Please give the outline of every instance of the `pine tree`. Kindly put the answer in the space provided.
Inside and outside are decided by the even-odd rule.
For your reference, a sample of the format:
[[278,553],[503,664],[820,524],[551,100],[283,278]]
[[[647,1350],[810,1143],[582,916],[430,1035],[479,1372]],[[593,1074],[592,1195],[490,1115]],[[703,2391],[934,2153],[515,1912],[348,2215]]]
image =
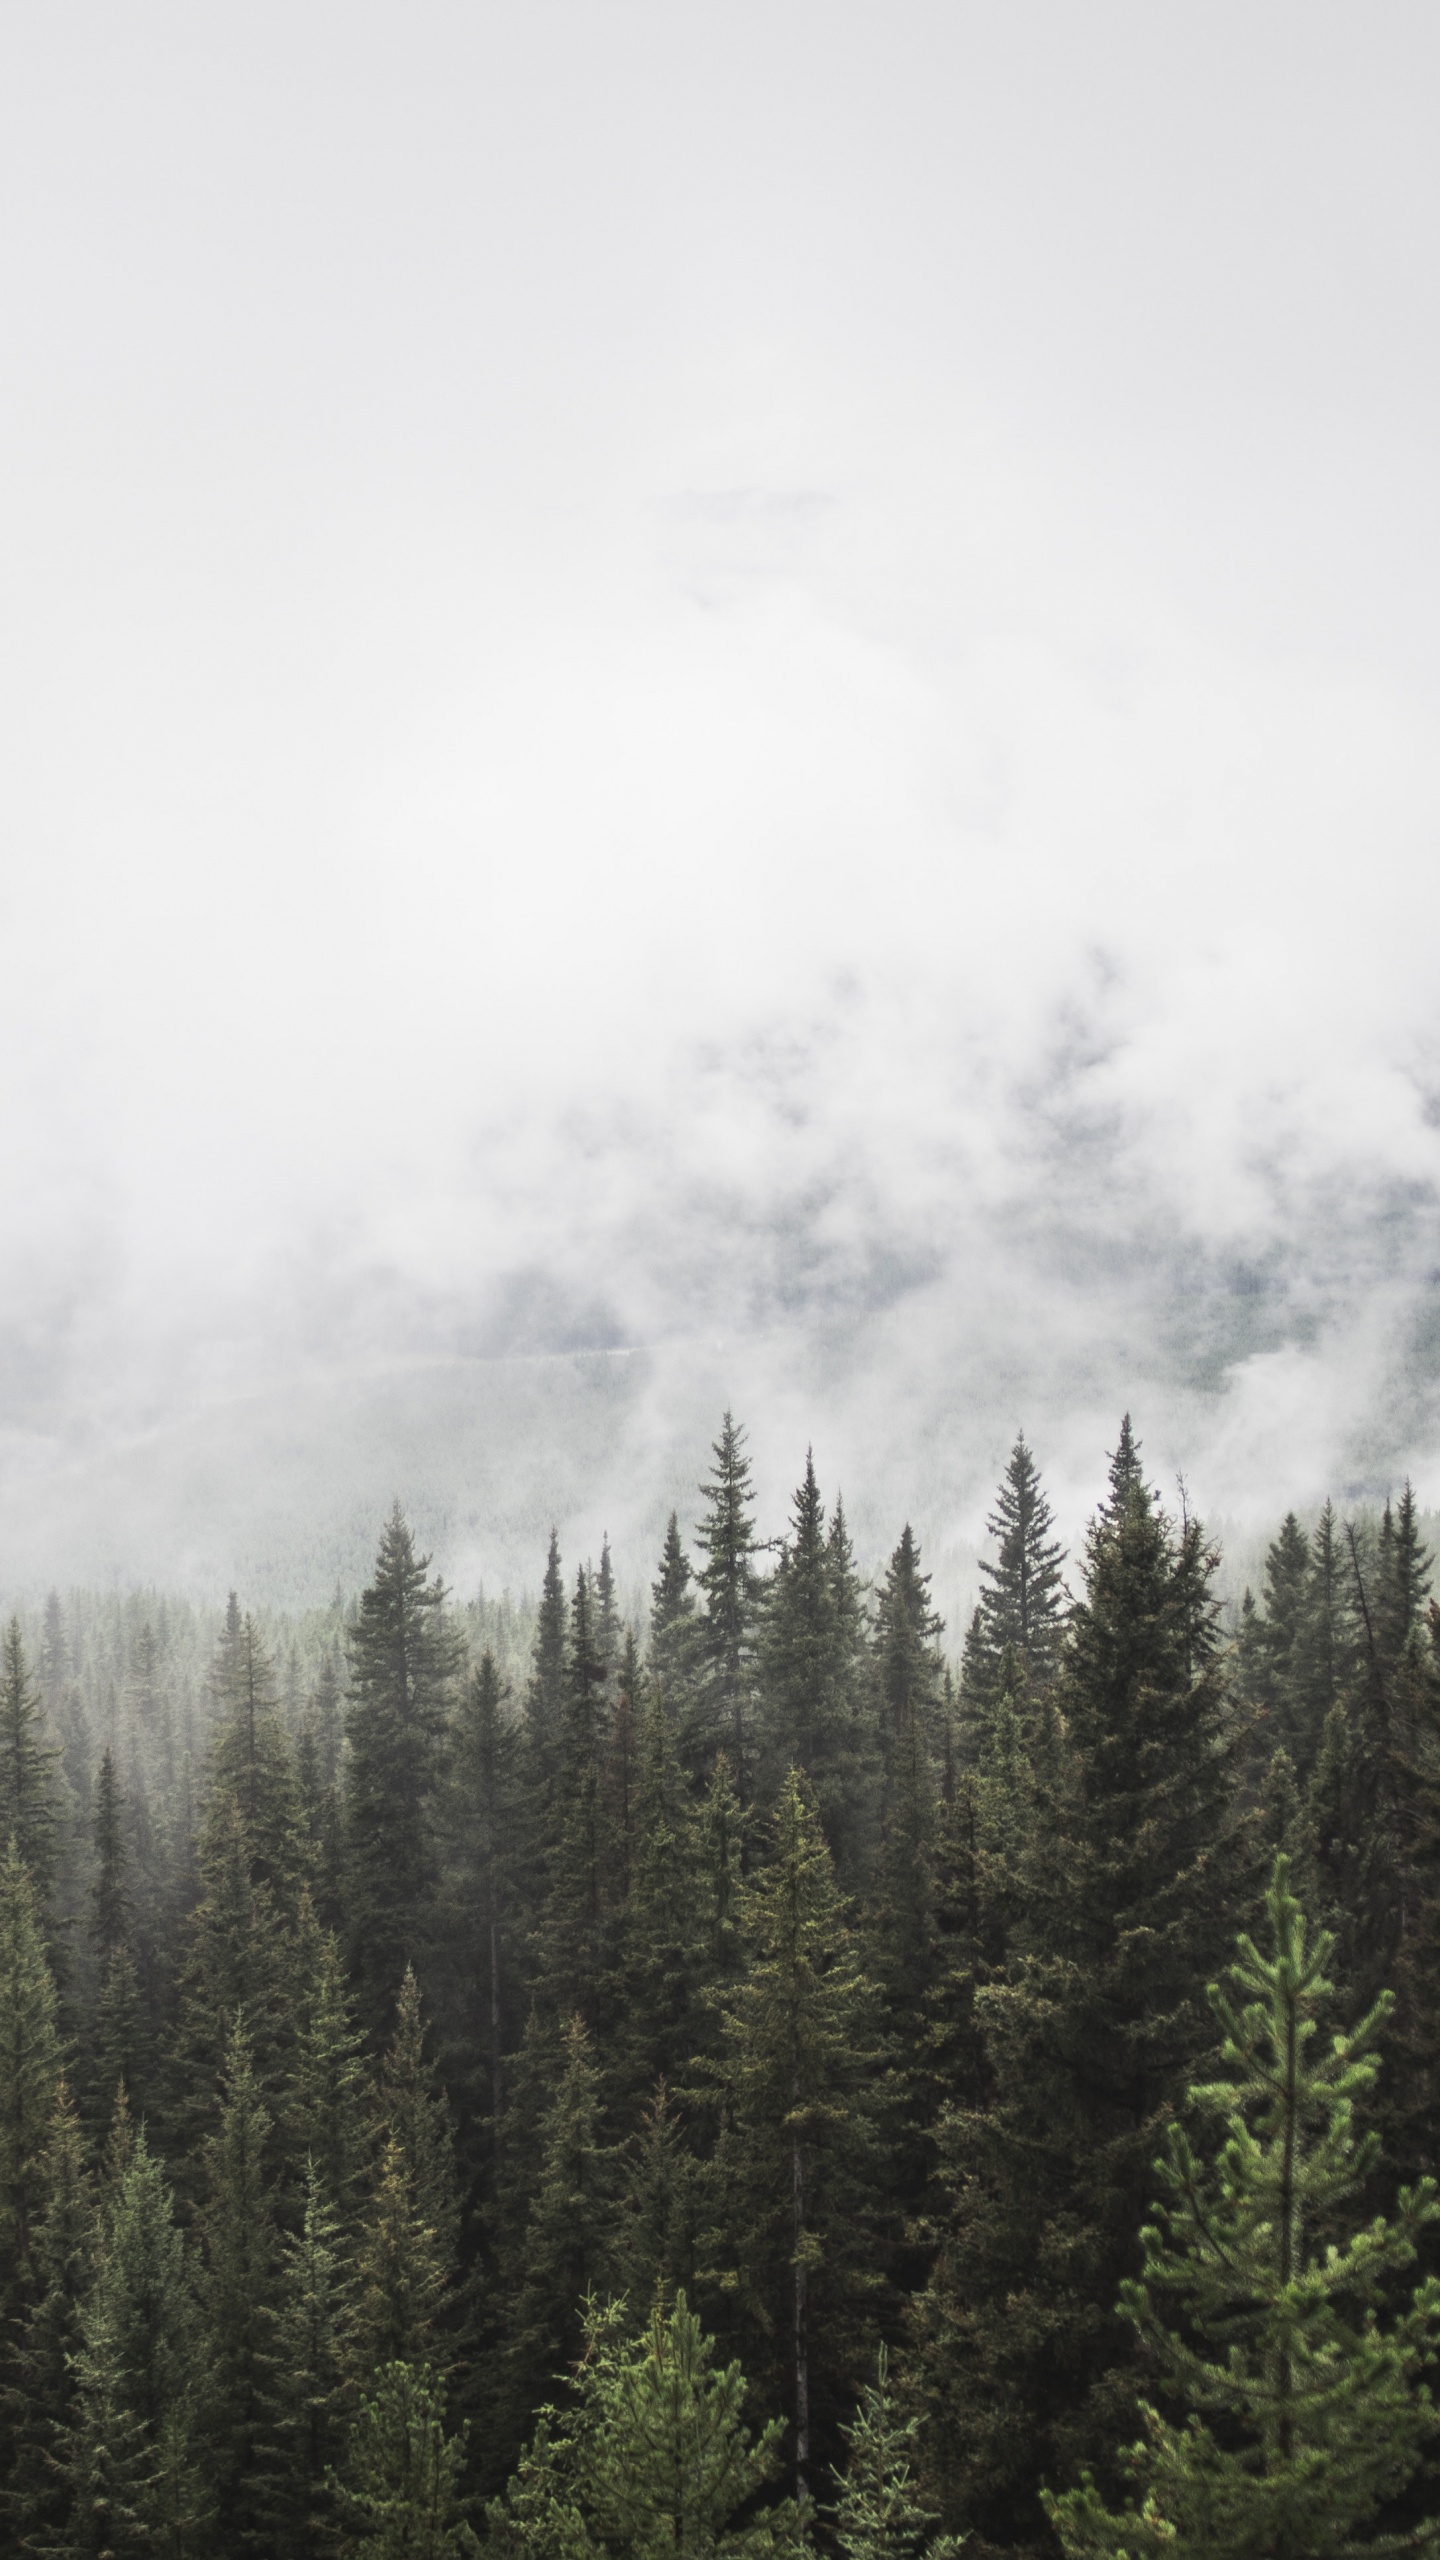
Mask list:
[[963,2539],[930,2535],[937,2517],[921,2503],[913,2466],[920,2419],[899,2416],[890,2382],[887,2351],[883,2343],[878,2351],[875,2382],[865,2384],[853,2423],[840,2430],[847,2448],[845,2470],[833,2513],[834,2542],[843,2560],[916,2560],[923,2550],[934,2560],[955,2560]]
[[450,2269],[438,2234],[424,2215],[411,2162],[401,2141],[392,2135],[384,2143],[371,2200],[361,2229],[356,2265],[357,2286],[353,2376],[362,2383],[379,2365],[393,2359],[431,2359],[438,2356],[440,2327],[452,2303]]
[[116,2175],[96,2279],[80,2316],[82,2345],[75,2363],[77,2417],[65,2454],[71,2523],[62,2549],[70,2560],[132,2560],[157,2549],[178,2560],[201,2560],[208,2551],[208,2504],[196,2458],[197,2384],[196,2323],[183,2246],[168,2189],[141,2131],[128,2136]]
[[753,2443],[744,2422],[745,2378],[739,2364],[716,2367],[713,2348],[681,2291],[670,2309],[657,2302],[645,2331],[634,2341],[625,2334],[622,2305],[587,2306],[583,2347],[568,2408],[547,2407],[505,2498],[489,2507],[487,2544],[501,2560],[597,2560],[606,2552],[656,2560],[681,2553],[689,2560],[776,2560],[804,2549],[797,2513],[790,2501],[765,2500],[779,2469],[780,2422],[771,2421]]
[[314,2164],[307,2171],[301,2228],[282,2237],[277,2297],[269,2309],[265,2399],[267,2423],[257,2497],[279,2560],[318,2560],[334,2551],[337,2532],[333,2476],[343,2457],[356,2367],[354,2286],[344,2228]]
[[426,1579],[429,1557],[419,1557],[397,1502],[382,1537],[373,1580],[361,1597],[359,1618],[350,1638],[349,1772],[346,1805],[347,1894],[352,1964],[363,2013],[373,2032],[387,2019],[394,1991],[408,1963],[424,1957],[433,1939],[436,1874],[433,1814],[443,1775],[443,1757],[459,1657],[457,1634],[446,1615],[444,1584]]
[[127,1877],[130,1860],[123,1826],[124,1800],[120,1790],[111,1746],[103,1748],[94,1794],[92,1826],[94,1873],[91,1888],[91,1934],[102,1975],[117,1949],[130,1947],[132,1903]]
[[506,1691],[489,1648],[467,1682],[455,1728],[447,1808],[450,1848],[444,1894],[446,1963],[444,1972],[447,2074],[471,2119],[489,2119],[491,2145],[503,2110],[505,2058],[516,2040],[521,1967],[518,1846],[522,1818],[519,1736],[506,1711]]
[[525,1698],[523,1728],[529,1797],[533,1810],[532,1835],[529,1845],[532,1870],[541,1879],[555,1839],[558,1818],[557,1789],[565,1695],[568,1620],[557,1533],[552,1526],[535,1633],[531,1675]]
[[601,1664],[602,1686],[607,1695],[612,1691],[619,1667],[621,1633],[620,1616],[616,1595],[613,1566],[607,1533],[602,1540],[601,1557],[594,1584],[595,1648]]
[[1053,1669],[1063,1624],[1065,1598],[1062,1571],[1066,1551],[1051,1535],[1054,1519],[1033,1457],[1022,1435],[1015,1443],[986,1528],[998,1544],[995,1563],[982,1559],[980,1569],[988,1584],[981,1597],[980,1612],[988,1655],[994,1663],[1010,1648],[1031,1682],[1042,1682]]
[[461,2489],[465,2432],[446,2434],[444,2385],[424,2366],[400,2359],[385,2362],[376,2375],[370,2396],[363,2400],[351,2433],[344,2472],[337,2485],[339,2507],[348,2530],[343,2549],[379,2560],[463,2560],[481,2548],[465,2520]]
[[95,2209],[80,2121],[64,2082],[58,2090],[40,2177],[42,2200],[33,2231],[31,2308],[15,2330],[0,2369],[0,2406],[4,2437],[14,2449],[6,2489],[0,2493],[0,2511],[13,2549],[53,2549],[63,2534],[70,2506],[64,2456],[76,2419],[74,2369],[82,2344],[80,2314],[92,2280],[96,2240]]
[[615,2078],[621,2112],[626,2115],[659,2077],[678,2078],[694,2051],[700,2027],[696,2004],[705,1969],[702,1918],[696,1907],[697,1839],[676,1751],[673,1727],[662,1691],[653,1683],[646,1702],[636,1782],[634,1858],[621,1932]]
[[1145,2405],[1146,2436],[1127,2458],[1141,2503],[1113,2515],[1092,2484],[1046,2503],[1071,2560],[1110,2560],[1154,2550],[1212,2560],[1324,2560],[1362,2548],[1397,2550],[1432,2543],[1437,2527],[1377,2540],[1368,2529],[1410,2480],[1440,2425],[1423,2377],[1440,2341],[1440,2283],[1428,2278],[1387,2318],[1396,2279],[1414,2266],[1417,2234],[1440,2215],[1432,2182],[1403,2194],[1395,2223],[1361,2218],[1352,2202],[1375,2158],[1376,2136],[1356,2138],[1353,2117],[1377,2075],[1371,2047],[1387,2006],[1383,1999],[1327,2052],[1313,2052],[1333,1939],[1309,1934],[1282,1855],[1267,1894],[1268,1955],[1243,1935],[1230,1974],[1236,1997],[1211,1992],[1222,2036],[1222,2079],[1191,2088],[1191,2108],[1224,2131],[1218,2158],[1209,2139],[1198,2154],[1177,2124],[1156,2167],[1164,2199],[1145,2237],[1144,2277],[1127,2285],[1123,2304],[1186,2419],[1181,2425]]
[[31,2244],[45,2194],[45,2163],[60,2092],[61,2066],[56,1994],[45,1946],[35,1885],[13,1831],[0,1860],[0,2316],[13,2317],[32,2286]]
[[790,1531],[769,1589],[759,1653],[759,1711],[755,1758],[758,1795],[771,1804],[791,1767],[802,1769],[808,1778],[826,1838],[842,1872],[853,1877],[860,1864],[861,1841],[854,1834],[863,1815],[862,1738],[858,1715],[859,1630],[853,1610],[842,1611],[836,1559],[810,1451],[804,1477],[795,1495]]
[[743,1923],[749,1963],[724,2007],[724,2046],[717,2070],[726,2116],[715,2167],[714,2277],[737,2296],[752,2344],[752,2380],[788,2408],[798,2495],[802,2506],[810,2494],[813,2455],[825,2455],[837,2405],[860,2342],[875,2281],[865,2205],[873,2104],[870,2084],[878,2057],[873,1994],[862,1973],[813,1804],[798,1772],[790,1773],[775,1809],[767,1858],[746,1887]]
[[930,1608],[930,1580],[921,1568],[919,1546],[908,1522],[892,1557],[878,1599],[875,1636],[877,1667],[887,1751],[912,1725],[928,1744],[935,1725],[941,1682],[938,1642],[944,1624]]
[[32,1878],[39,1908],[45,1912],[54,1886],[59,1850],[60,1802],[59,1749],[48,1740],[44,1710],[28,1667],[18,1618],[12,1616],[0,1641],[0,1847],[11,1844]]
[[1122,2279],[1136,2271],[1150,2160],[1166,2113],[1179,2099],[1211,2036],[1202,1990],[1253,1890],[1253,1849],[1234,1815],[1237,1739],[1228,1708],[1211,1591],[1215,1560],[1196,1521],[1172,1526],[1139,1481],[1134,1437],[1123,1429],[1110,1491],[1087,1539],[1084,1595],[1072,1618],[1033,1822],[1019,1874],[1019,1921],[1004,1976],[977,1992],[988,2081],[981,2101],[952,2109],[939,2126],[942,2178],[936,2266],[916,2309],[915,2405],[929,2412],[927,2480],[947,2521],[972,2520],[991,2546],[1030,2546],[1041,2529],[1030,2484],[1102,2455],[1131,2406],[1130,2336],[1110,2311]]
[[583,1568],[577,1574],[571,1612],[558,1769],[559,1834],[552,1867],[544,1933],[543,1978],[546,1995],[558,2013],[577,2010],[595,2027],[605,1969],[603,1879],[606,1857],[601,1796],[601,1759],[607,1724],[603,1665],[596,1643],[594,1608],[589,1576]]
[[458,2241],[459,2209],[449,2100],[425,2051],[426,2034],[422,2000],[413,1970],[407,1969],[396,2003],[396,2026],[381,2066],[378,2094],[378,2124],[402,2160],[420,2221],[433,2235],[441,2264],[449,2268]]
[[365,2087],[360,2038],[336,1937],[323,1928],[308,1897],[303,1897],[291,1951],[290,2015],[293,2032],[278,2107],[282,2159],[292,2197],[313,2172],[333,2206],[349,2213],[366,2154]]
[[211,1681],[216,1711],[208,1791],[211,1807],[238,1806],[253,1883],[265,1887],[282,1910],[292,1910],[307,1870],[305,1823],[292,1746],[280,1714],[273,1663],[248,1613],[236,1624],[228,1621]]
[[652,1587],[649,1651],[649,1669],[674,1727],[684,1763],[695,1774],[708,1768],[708,1728],[702,1715],[698,1687],[700,1664],[700,1631],[693,1592],[694,1574],[680,1537],[677,1513],[670,1511],[659,1571]]
[[749,1804],[752,1783],[751,1752],[755,1654],[761,1587],[753,1559],[756,1551],[750,1462],[745,1454],[745,1434],[727,1409],[713,1453],[716,1472],[700,1487],[708,1506],[695,1540],[706,1560],[697,1577],[706,1607],[698,1629],[702,1692],[707,1725],[707,1759],[718,1747],[727,1750],[742,1807]]
[[205,2199],[200,2220],[203,2260],[201,2290],[209,2383],[205,2430],[208,2474],[218,2503],[217,2550],[227,2554],[263,2550],[267,2539],[261,2492],[261,2451],[267,2419],[266,2348],[276,2299],[278,2242],[267,2152],[272,2125],[262,2101],[243,2019],[236,2019],[229,2038],[219,2127],[207,2146]]
[[574,2361],[581,2348],[581,2308],[585,2295],[606,2280],[612,2251],[614,2165],[601,2139],[599,2074],[592,2041],[581,2017],[567,2021],[553,2050],[532,2031],[517,2084],[517,2105],[526,2103],[534,2127],[525,2157],[511,2146],[511,2184],[501,2190],[500,2270],[505,2319],[496,2396],[502,2410],[501,2441],[518,2444],[531,2413],[558,2372]]

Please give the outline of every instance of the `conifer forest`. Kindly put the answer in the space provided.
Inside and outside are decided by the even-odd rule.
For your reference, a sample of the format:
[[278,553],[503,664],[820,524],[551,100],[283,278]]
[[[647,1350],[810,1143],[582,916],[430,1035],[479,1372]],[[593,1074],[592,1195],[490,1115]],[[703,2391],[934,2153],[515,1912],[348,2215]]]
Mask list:
[[0,2548],[77,2560],[308,2560],[494,2552],[497,2560],[832,2553],[849,2560],[1161,2553],[1305,2560],[1440,2540],[1440,2199],[1440,1615],[1415,1498],[1278,1526],[1258,1589],[1224,1609],[1205,1527],[1154,1489],[1127,1418],[1084,1540],[1064,1553],[1035,1457],[1017,1441],[994,1499],[981,1599],[967,1628],[942,1628],[911,1528],[871,1580],[809,1460],[783,1524],[758,1519],[744,1432],[727,1414],[689,1522],[672,1515],[641,1622],[631,1623],[611,1567],[549,1551],[537,1608],[451,1599],[395,1507],[359,1599],[279,1625],[231,1598],[222,1623],[153,1596],[54,1598],[4,1630],[0,1714]]

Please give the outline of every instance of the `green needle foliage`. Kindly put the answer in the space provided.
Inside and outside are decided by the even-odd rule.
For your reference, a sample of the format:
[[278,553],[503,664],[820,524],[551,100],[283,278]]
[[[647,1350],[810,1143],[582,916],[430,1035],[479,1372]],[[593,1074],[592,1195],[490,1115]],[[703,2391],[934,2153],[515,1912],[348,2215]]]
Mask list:
[[854,2423],[841,2431],[850,2452],[832,2519],[835,2544],[845,2560],[914,2560],[924,2550],[931,2560],[955,2560],[964,2537],[929,2537],[936,2515],[921,2504],[912,2462],[921,2422],[916,2414],[902,2421],[898,2414],[890,2380],[887,2349],[878,2350],[875,2382],[864,2386]]
[[[1197,2154],[1183,2127],[1173,2127],[1158,2170],[1165,2200],[1145,2234],[1145,2281],[1125,2286],[1122,2302],[1188,2415],[1179,2426],[1147,2404],[1145,2437],[1128,2455],[1139,2498],[1122,2516],[1108,2512],[1092,2484],[1045,2503],[1070,2560],[1117,2560],[1159,2550],[1219,2560],[1340,2560],[1340,2554],[1433,2548],[1440,2519],[1409,2533],[1368,2530],[1412,2478],[1439,2422],[1422,2377],[1440,2339],[1440,2283],[1426,2278],[1388,2318],[1397,2278],[1414,2265],[1417,2235],[1440,2214],[1432,2181],[1402,2192],[1395,2219],[1342,2224],[1342,2212],[1376,2162],[1376,2136],[1355,2134],[1354,2109],[1372,2090],[1378,2066],[1370,2047],[1392,2003],[1383,1996],[1352,2031],[1313,2051],[1332,1940],[1324,1930],[1310,1937],[1281,1855],[1266,1898],[1270,1954],[1242,1935],[1231,1974],[1239,2001],[1212,1987],[1226,2077],[1190,2091],[1197,2113],[1222,2120],[1224,2140],[1213,2165]],[[1168,2297],[1183,2325],[1169,2327],[1159,2305]]]
[[489,2548],[502,2560],[671,2560],[773,2560],[802,2550],[797,2510],[789,2500],[754,2509],[779,2472],[781,2423],[773,2420],[753,2442],[744,2423],[745,2380],[739,2364],[715,2367],[712,2346],[681,2292],[669,2311],[658,2300],[647,2329],[638,2340],[625,2334],[624,2303],[587,2304],[583,2349],[568,2407],[546,2409],[505,2497],[489,2508]]
[[477,2540],[465,2520],[460,2478],[464,2455],[464,2430],[446,2435],[444,2388],[426,2366],[393,2360],[379,2369],[371,2395],[364,2400],[352,2432],[347,2465],[336,2494],[345,2525],[339,2548],[345,2560],[461,2560],[479,2550]]

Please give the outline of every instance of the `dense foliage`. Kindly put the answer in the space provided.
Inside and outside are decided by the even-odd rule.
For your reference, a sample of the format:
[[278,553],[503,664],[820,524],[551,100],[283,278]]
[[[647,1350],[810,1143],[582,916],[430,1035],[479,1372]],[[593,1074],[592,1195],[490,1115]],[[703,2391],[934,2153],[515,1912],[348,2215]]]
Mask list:
[[1151,1490],[1127,1419],[1071,1582],[1033,1455],[1018,1442],[997,1495],[980,1604],[953,1661],[910,1527],[872,1586],[808,1460],[782,1537],[760,1535],[743,1432],[726,1416],[690,1545],[672,1516],[643,1626],[625,1623],[609,1554],[569,1575],[552,1537],[537,1610],[453,1605],[395,1510],[362,1597],[279,1631],[232,1603],[215,1628],[157,1600],[59,1602],[0,1644],[0,2541],[28,2553],[212,2555],[781,2553],[808,2542],[860,2559],[1161,2548],[1257,2555],[1416,2546],[1432,2516],[1435,2162],[1440,2122],[1440,1629],[1413,1495],[1360,1522],[1286,1520],[1234,1624],[1223,1623],[1214,1548]]

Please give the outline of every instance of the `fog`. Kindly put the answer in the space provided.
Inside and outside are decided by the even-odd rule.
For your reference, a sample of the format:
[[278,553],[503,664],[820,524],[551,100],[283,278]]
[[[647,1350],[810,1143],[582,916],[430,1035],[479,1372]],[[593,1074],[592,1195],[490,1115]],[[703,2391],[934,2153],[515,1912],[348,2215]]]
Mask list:
[[1023,1425],[1073,1535],[1129,1405],[1153,1469],[1245,1541],[1292,1503],[1440,1488],[1437,521],[1440,25],[1426,8],[903,5],[80,7],[44,0],[0,28],[0,633],[4,699],[0,1173],[0,1589],[133,1578],[296,1601],[357,1573],[396,1490],[461,1585],[535,1582],[551,1517],[572,1553],[611,1537],[636,1582],[673,1499],[688,1507],[722,1405],[748,1421],[768,1527],[813,1447],[873,1557],[911,1516],[958,1594],[1000,1462]]

